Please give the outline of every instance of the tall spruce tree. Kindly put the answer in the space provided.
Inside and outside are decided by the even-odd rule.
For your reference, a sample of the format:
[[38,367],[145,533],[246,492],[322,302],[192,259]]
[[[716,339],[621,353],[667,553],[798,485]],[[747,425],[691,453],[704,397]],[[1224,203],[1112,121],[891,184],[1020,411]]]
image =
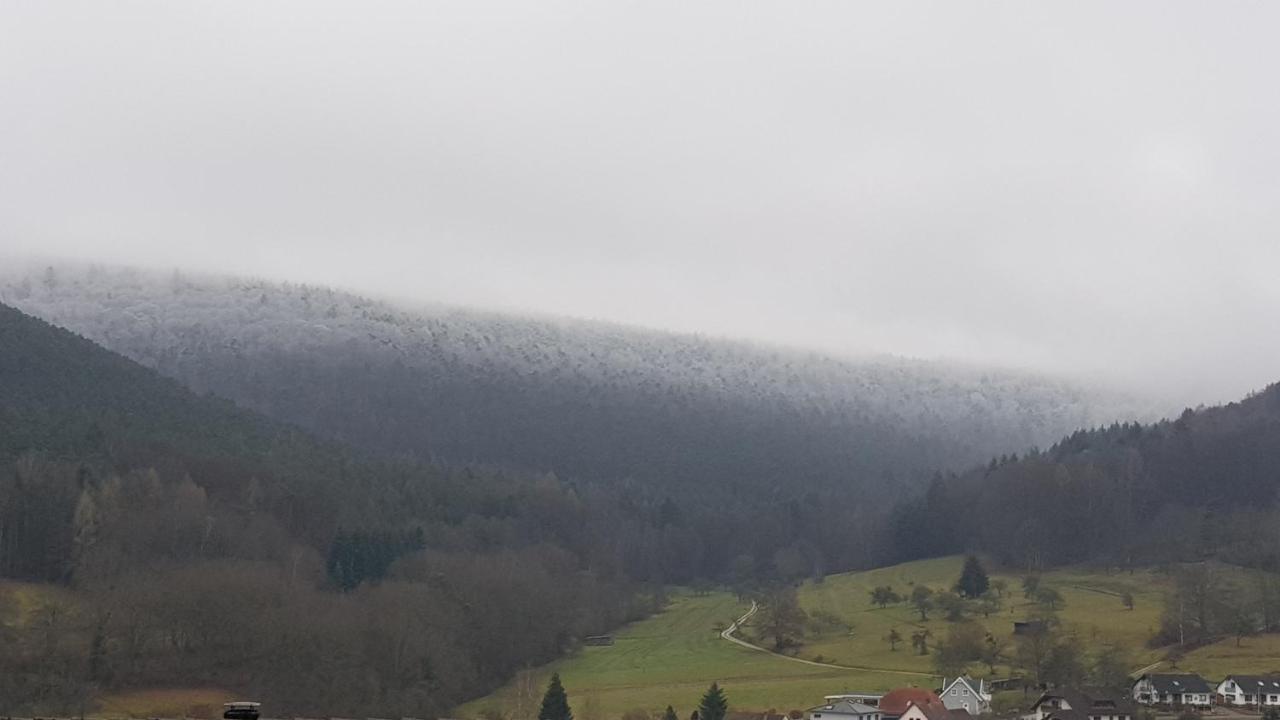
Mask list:
[[665,711],[663,716],[663,720],[678,720],[676,713],[671,705],[668,705]]
[[956,585],[955,590],[967,598],[978,598],[988,591],[990,584],[988,576],[981,563],[976,556],[970,555],[966,559],[961,576]]
[[713,682],[701,700],[698,712],[700,720],[724,720],[728,707],[727,697],[717,683]]
[[573,715],[568,702],[567,695],[561,681],[559,674],[555,672],[552,676],[542,701],[537,720],[573,720]]

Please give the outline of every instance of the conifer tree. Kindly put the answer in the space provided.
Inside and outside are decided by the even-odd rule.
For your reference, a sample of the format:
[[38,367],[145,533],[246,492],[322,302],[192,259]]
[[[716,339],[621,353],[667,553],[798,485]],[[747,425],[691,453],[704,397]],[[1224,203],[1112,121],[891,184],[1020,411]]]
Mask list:
[[572,712],[568,703],[567,695],[561,681],[559,674],[555,673],[551,678],[544,696],[538,716],[538,720],[573,720]]
[[700,720],[724,720],[728,707],[727,697],[717,683],[713,682],[701,700],[698,712]]
[[977,598],[986,593],[990,585],[988,576],[977,557],[970,554],[966,559],[961,576],[956,585],[956,590],[965,597],[972,599]]
[[668,705],[664,713],[663,720],[679,720],[672,706]]

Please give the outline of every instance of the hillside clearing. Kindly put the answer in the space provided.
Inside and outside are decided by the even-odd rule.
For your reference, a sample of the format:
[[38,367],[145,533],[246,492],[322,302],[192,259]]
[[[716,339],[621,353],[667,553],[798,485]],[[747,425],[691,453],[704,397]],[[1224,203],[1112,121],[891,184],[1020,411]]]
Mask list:
[[157,688],[124,692],[103,696],[98,703],[98,716],[105,718],[146,718],[157,717],[216,718],[220,716],[223,703],[236,699],[227,691],[216,688]]
[[[619,630],[613,647],[585,647],[573,656],[529,671],[492,695],[467,703],[456,710],[459,717],[475,717],[485,711],[499,711],[515,719],[532,715],[551,671],[561,672],[578,720],[601,720],[635,709],[656,713],[670,703],[686,717],[712,680],[722,683],[735,709],[785,711],[813,706],[829,694],[855,690],[876,691],[905,686],[934,687],[932,656],[915,655],[906,641],[893,652],[884,638],[893,627],[906,638],[918,629],[928,629],[935,639],[945,638],[950,624],[933,612],[924,623],[905,603],[881,609],[870,604],[870,589],[886,584],[903,594],[919,583],[938,590],[951,587],[959,575],[964,558],[946,557],[827,577],[822,583],[805,582],[798,593],[802,606],[812,614],[825,611],[851,627],[808,637],[797,657],[876,669],[858,670],[802,664],[725,641],[718,634],[749,608],[729,594],[679,595],[663,613]],[[1158,625],[1170,579],[1152,570],[1107,573],[1071,567],[1043,574],[1041,583],[1060,592],[1066,604],[1058,611],[1064,630],[1078,635],[1089,650],[1110,642],[1125,648],[1134,670],[1162,661],[1167,650],[1148,648],[1147,642]],[[1180,669],[1217,679],[1229,673],[1267,672],[1280,666],[1280,635],[1246,638],[1239,649],[1231,639],[1191,652],[1179,664]],[[1005,573],[991,574],[1008,582],[1005,606],[989,618],[974,618],[995,636],[1011,638],[1014,620],[1024,619],[1034,606],[1022,596],[1020,577]],[[1127,592],[1134,596],[1134,610],[1127,609],[1120,598]],[[750,621],[739,636],[754,642]],[[986,669],[973,665],[972,673],[986,675]]]
[[[801,653],[804,658],[820,656],[832,663],[933,673],[932,656],[915,654],[905,640],[894,652],[885,638],[893,628],[905,639],[918,630],[928,630],[935,642],[945,638],[953,624],[943,620],[941,611],[930,612],[926,622],[906,603],[880,608],[870,604],[870,591],[877,586],[889,585],[905,596],[917,585],[925,585],[937,591],[949,589],[959,576],[964,559],[958,556],[914,562],[870,571],[831,576],[819,583],[807,582],[800,590],[801,605],[811,614],[824,613],[837,617],[850,628],[807,637]],[[1158,627],[1167,579],[1150,571],[1104,574],[1068,569],[1044,574],[1041,583],[1060,592],[1065,602],[1058,614],[1065,632],[1074,632],[1089,646],[1114,643],[1128,649],[1135,668],[1157,661],[1162,654],[1145,646]],[[993,572],[991,580],[1002,579],[1008,583],[1001,609],[987,617],[975,615],[971,619],[997,638],[1013,639],[1013,621],[1026,619],[1037,607],[1022,596],[1020,577]],[[1120,598],[1125,591],[1134,595],[1135,609],[1126,609]]]
[[687,716],[712,680],[723,684],[733,706],[788,709],[809,707],[824,694],[866,686],[889,687],[903,684],[903,676],[813,667],[738,646],[721,639],[718,633],[748,608],[726,593],[716,593],[704,596],[679,595],[664,613],[618,630],[612,647],[585,647],[572,657],[532,670],[493,695],[465,704],[457,710],[461,717],[474,717],[486,710],[501,710],[514,717],[523,717],[535,710],[547,677],[554,671],[560,672],[578,720],[594,720],[618,716],[630,709],[659,710],[671,703],[682,716]]

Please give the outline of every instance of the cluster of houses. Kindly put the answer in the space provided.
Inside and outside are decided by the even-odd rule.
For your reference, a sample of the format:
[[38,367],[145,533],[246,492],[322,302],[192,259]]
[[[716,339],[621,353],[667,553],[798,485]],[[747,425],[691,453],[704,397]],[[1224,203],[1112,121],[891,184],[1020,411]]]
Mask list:
[[990,712],[991,694],[985,681],[961,677],[944,683],[940,693],[920,688],[899,688],[884,694],[866,693],[851,693],[827,696],[825,704],[805,711],[806,720],[958,720]]
[[[1017,720],[1134,720],[1138,705],[1168,709],[1208,709],[1215,705],[1254,708],[1280,707],[1280,675],[1231,675],[1214,686],[1200,676],[1192,674],[1143,674],[1128,691],[1091,688],[1058,689],[1041,692],[1028,709],[1017,714]],[[827,696],[824,704],[806,711],[805,720],[958,720],[991,713],[992,688],[986,681],[960,677],[944,681],[939,692],[918,688],[900,688],[884,694],[854,693]]]
[[1146,674],[1134,682],[1131,695],[1135,701],[1148,706],[1207,708],[1216,705],[1257,708],[1280,707],[1280,674],[1266,675],[1230,675],[1215,686],[1201,676],[1193,674]]

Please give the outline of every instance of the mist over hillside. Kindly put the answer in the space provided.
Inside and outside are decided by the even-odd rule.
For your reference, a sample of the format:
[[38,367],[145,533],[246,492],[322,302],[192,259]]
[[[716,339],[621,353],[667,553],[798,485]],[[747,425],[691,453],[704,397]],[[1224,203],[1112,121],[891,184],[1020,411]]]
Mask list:
[[1151,415],[1133,400],[1042,376],[885,357],[846,361],[806,352],[582,321],[518,317],[446,307],[414,311],[331,289],[236,278],[208,278],[130,269],[64,265],[25,271],[13,266],[0,283],[0,300],[73,331],[201,391],[219,394],[247,407],[360,447],[445,461],[497,463],[595,481],[633,480],[694,493],[742,489],[860,487],[876,495],[893,494],[941,469],[956,469],[1051,442],[1081,427]]

